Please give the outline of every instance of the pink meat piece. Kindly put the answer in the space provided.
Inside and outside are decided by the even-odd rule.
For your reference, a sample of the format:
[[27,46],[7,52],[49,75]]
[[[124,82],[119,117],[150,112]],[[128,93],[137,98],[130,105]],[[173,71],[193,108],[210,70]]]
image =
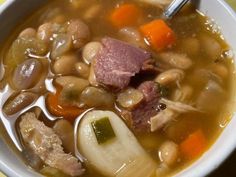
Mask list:
[[99,52],[96,57],[95,64],[95,73],[96,79],[99,83],[118,88],[121,89],[127,87],[130,81],[130,78],[140,71],[144,62],[150,58],[151,54],[143,49],[135,47],[129,44],[112,38],[107,37],[102,39],[103,48]]
[[19,125],[20,127],[20,132],[25,143],[32,149],[35,154],[39,156],[44,163],[54,168],[56,168],[67,174],[71,176],[79,176],[83,174],[84,173],[84,169],[83,169],[81,164],[75,157],[70,154],[67,154],[63,151],[62,142],[58,135],[50,128],[48,127],[42,122],[37,119],[35,113],[31,112],[30,112],[23,115],[21,121]]
[[151,81],[145,81],[138,87],[138,91],[139,89],[144,95],[145,101],[139,105],[136,109],[131,112],[132,121],[132,125],[135,130],[138,131],[150,131],[150,118],[156,115],[159,111],[158,107],[160,98],[160,96],[157,84],[155,82]]
[[143,82],[143,83],[139,85],[138,90],[142,92],[147,103],[148,102],[149,102],[153,100],[158,99],[159,101],[160,96],[157,84],[153,81],[147,81]]

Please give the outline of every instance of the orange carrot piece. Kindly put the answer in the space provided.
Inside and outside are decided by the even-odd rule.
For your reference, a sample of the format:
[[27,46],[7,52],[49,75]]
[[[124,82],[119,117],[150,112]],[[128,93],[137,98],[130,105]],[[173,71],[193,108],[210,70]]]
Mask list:
[[175,35],[171,28],[162,20],[155,20],[147,24],[142,25],[139,29],[140,29],[140,31],[151,45],[153,49],[158,51],[162,50],[167,47],[172,45],[175,43],[176,39]]
[[128,26],[136,24],[138,20],[141,15],[141,11],[136,5],[132,4],[124,4],[114,9],[111,14],[110,19],[111,22],[115,27],[120,28],[125,27],[123,26]]
[[78,117],[83,111],[83,110],[75,106],[68,106],[60,105],[59,101],[59,97],[62,89],[60,86],[57,86],[56,89],[57,89],[56,94],[54,94],[50,93],[47,97],[46,102],[48,109],[50,113],[56,116],[62,117],[72,122],[74,121],[74,119]]
[[203,134],[202,130],[198,130],[188,136],[180,145],[180,149],[185,158],[189,159],[193,159],[202,154],[206,148],[207,141],[204,134]]

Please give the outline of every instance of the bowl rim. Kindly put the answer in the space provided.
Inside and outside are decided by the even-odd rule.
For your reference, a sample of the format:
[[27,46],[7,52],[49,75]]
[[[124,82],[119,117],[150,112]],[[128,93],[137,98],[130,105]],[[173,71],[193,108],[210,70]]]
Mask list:
[[[236,125],[236,115],[235,108],[232,108],[232,110],[231,115],[232,113],[231,119],[213,143],[204,153],[201,157],[185,168],[181,171],[176,174],[175,177],[197,177],[206,176],[210,174],[220,166],[236,149],[236,140],[233,136],[229,136],[236,127],[233,125]],[[220,6],[232,19],[235,23],[236,25],[236,11],[234,11],[230,5],[224,0],[207,0],[210,1],[216,1]],[[236,51],[236,46],[234,46],[234,52],[233,50],[234,56],[233,55],[234,61],[234,69],[236,69],[236,55],[235,57]],[[209,155],[213,153],[214,150],[215,152],[215,156]],[[224,146],[224,148],[219,148],[220,145]],[[224,136],[228,137],[223,140],[223,136]],[[204,12],[205,15],[208,16],[207,11],[206,13]],[[234,92],[234,97],[236,96]],[[201,0],[199,1],[203,1],[205,0]],[[217,21],[213,21],[216,22],[217,25]],[[221,27],[220,25],[220,29],[221,31]],[[232,84],[235,85],[236,83]],[[203,161],[200,163],[198,162]]]
[[[228,124],[223,130],[212,145],[209,148],[202,156],[190,165],[181,171],[174,175],[176,177],[187,177],[191,176],[192,177],[205,176],[209,174],[219,167],[232,153],[236,148],[236,140],[233,136],[229,137],[225,140],[224,145],[225,147],[227,144],[227,148],[226,148],[218,154],[216,156],[221,155],[220,159],[217,157],[213,157],[206,160],[204,168],[199,166],[200,165],[196,165],[196,163],[205,158],[208,151],[212,149],[213,145],[214,147],[222,135],[228,133],[225,131],[232,131],[234,128],[232,124],[232,120],[235,119],[235,124],[236,122],[236,117],[235,113],[232,117],[232,118]],[[7,175],[12,176],[19,177],[23,176],[20,174],[10,167],[12,166],[7,164],[0,158],[0,170]],[[225,12],[226,10],[227,12],[235,22],[236,24],[236,12],[232,9],[228,3],[223,0],[211,0],[213,1],[217,1],[220,5],[222,9],[223,7]],[[0,16],[9,7],[15,2],[18,0],[7,0],[2,4],[0,6]],[[19,172],[23,172],[25,170],[30,170],[28,169],[23,169]],[[205,0],[201,0],[199,1],[203,1]],[[236,57],[234,60],[236,61]]]

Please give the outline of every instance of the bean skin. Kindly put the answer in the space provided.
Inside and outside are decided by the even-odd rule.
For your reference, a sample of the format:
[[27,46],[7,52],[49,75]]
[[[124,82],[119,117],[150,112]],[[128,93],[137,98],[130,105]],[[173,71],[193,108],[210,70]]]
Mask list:
[[78,61],[77,57],[73,55],[65,55],[61,56],[58,60],[56,60],[53,66],[54,72],[57,74],[66,75],[71,74],[75,72],[75,65]]
[[33,28],[27,28],[23,30],[19,35],[19,37],[24,38],[32,38],[36,36],[36,30]]
[[23,92],[16,96],[16,97],[5,104],[3,108],[4,113],[8,115],[12,115],[18,112],[23,109],[27,106],[31,104],[32,102],[36,100],[37,96],[36,94],[28,92]]
[[32,88],[37,82],[39,79],[43,68],[41,62],[35,59],[29,59],[25,61],[16,68],[13,75],[12,81],[15,88],[20,90]]
[[83,21],[79,20],[72,20],[69,24],[67,30],[68,34],[71,35],[73,43],[74,48],[80,48],[89,40],[90,36],[90,32],[89,28]]
[[169,70],[168,70],[160,74],[156,77],[155,81],[161,84],[162,85],[168,85],[173,83],[177,83],[177,84],[181,81],[182,81],[185,75],[185,74],[182,70],[178,69],[171,69]]
[[89,42],[88,45],[87,43],[83,49],[82,54],[83,59],[86,64],[91,64],[94,58],[102,47],[102,44],[99,42]]
[[161,146],[159,150],[159,156],[161,161],[167,165],[170,166],[174,165],[178,158],[179,152],[178,145],[171,141],[167,141],[165,142],[164,142]]

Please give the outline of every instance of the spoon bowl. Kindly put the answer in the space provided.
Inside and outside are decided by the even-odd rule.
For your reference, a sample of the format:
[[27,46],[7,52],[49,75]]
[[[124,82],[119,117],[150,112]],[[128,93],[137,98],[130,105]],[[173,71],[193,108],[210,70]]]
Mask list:
[[85,157],[82,156],[78,149],[78,144],[77,146],[78,142],[77,143],[78,139],[78,133],[79,125],[86,114],[94,109],[95,108],[91,108],[87,110],[77,117],[74,123],[74,143],[75,155],[80,161],[80,162],[84,163],[86,161]]
[[[56,117],[50,114],[47,109],[46,106],[45,101],[45,97],[43,96],[39,96],[38,99],[28,106],[26,107],[22,110],[10,116],[5,115],[3,111],[0,111],[0,118],[8,134],[18,150],[21,151],[22,151],[22,145],[20,141],[16,132],[15,125],[16,122],[19,117],[31,109],[37,107],[41,109],[41,110],[50,121],[54,121],[63,118],[61,117]],[[5,103],[14,91],[11,89],[9,85],[7,85],[3,90],[1,94],[0,95],[0,110],[3,110],[3,107]]]

